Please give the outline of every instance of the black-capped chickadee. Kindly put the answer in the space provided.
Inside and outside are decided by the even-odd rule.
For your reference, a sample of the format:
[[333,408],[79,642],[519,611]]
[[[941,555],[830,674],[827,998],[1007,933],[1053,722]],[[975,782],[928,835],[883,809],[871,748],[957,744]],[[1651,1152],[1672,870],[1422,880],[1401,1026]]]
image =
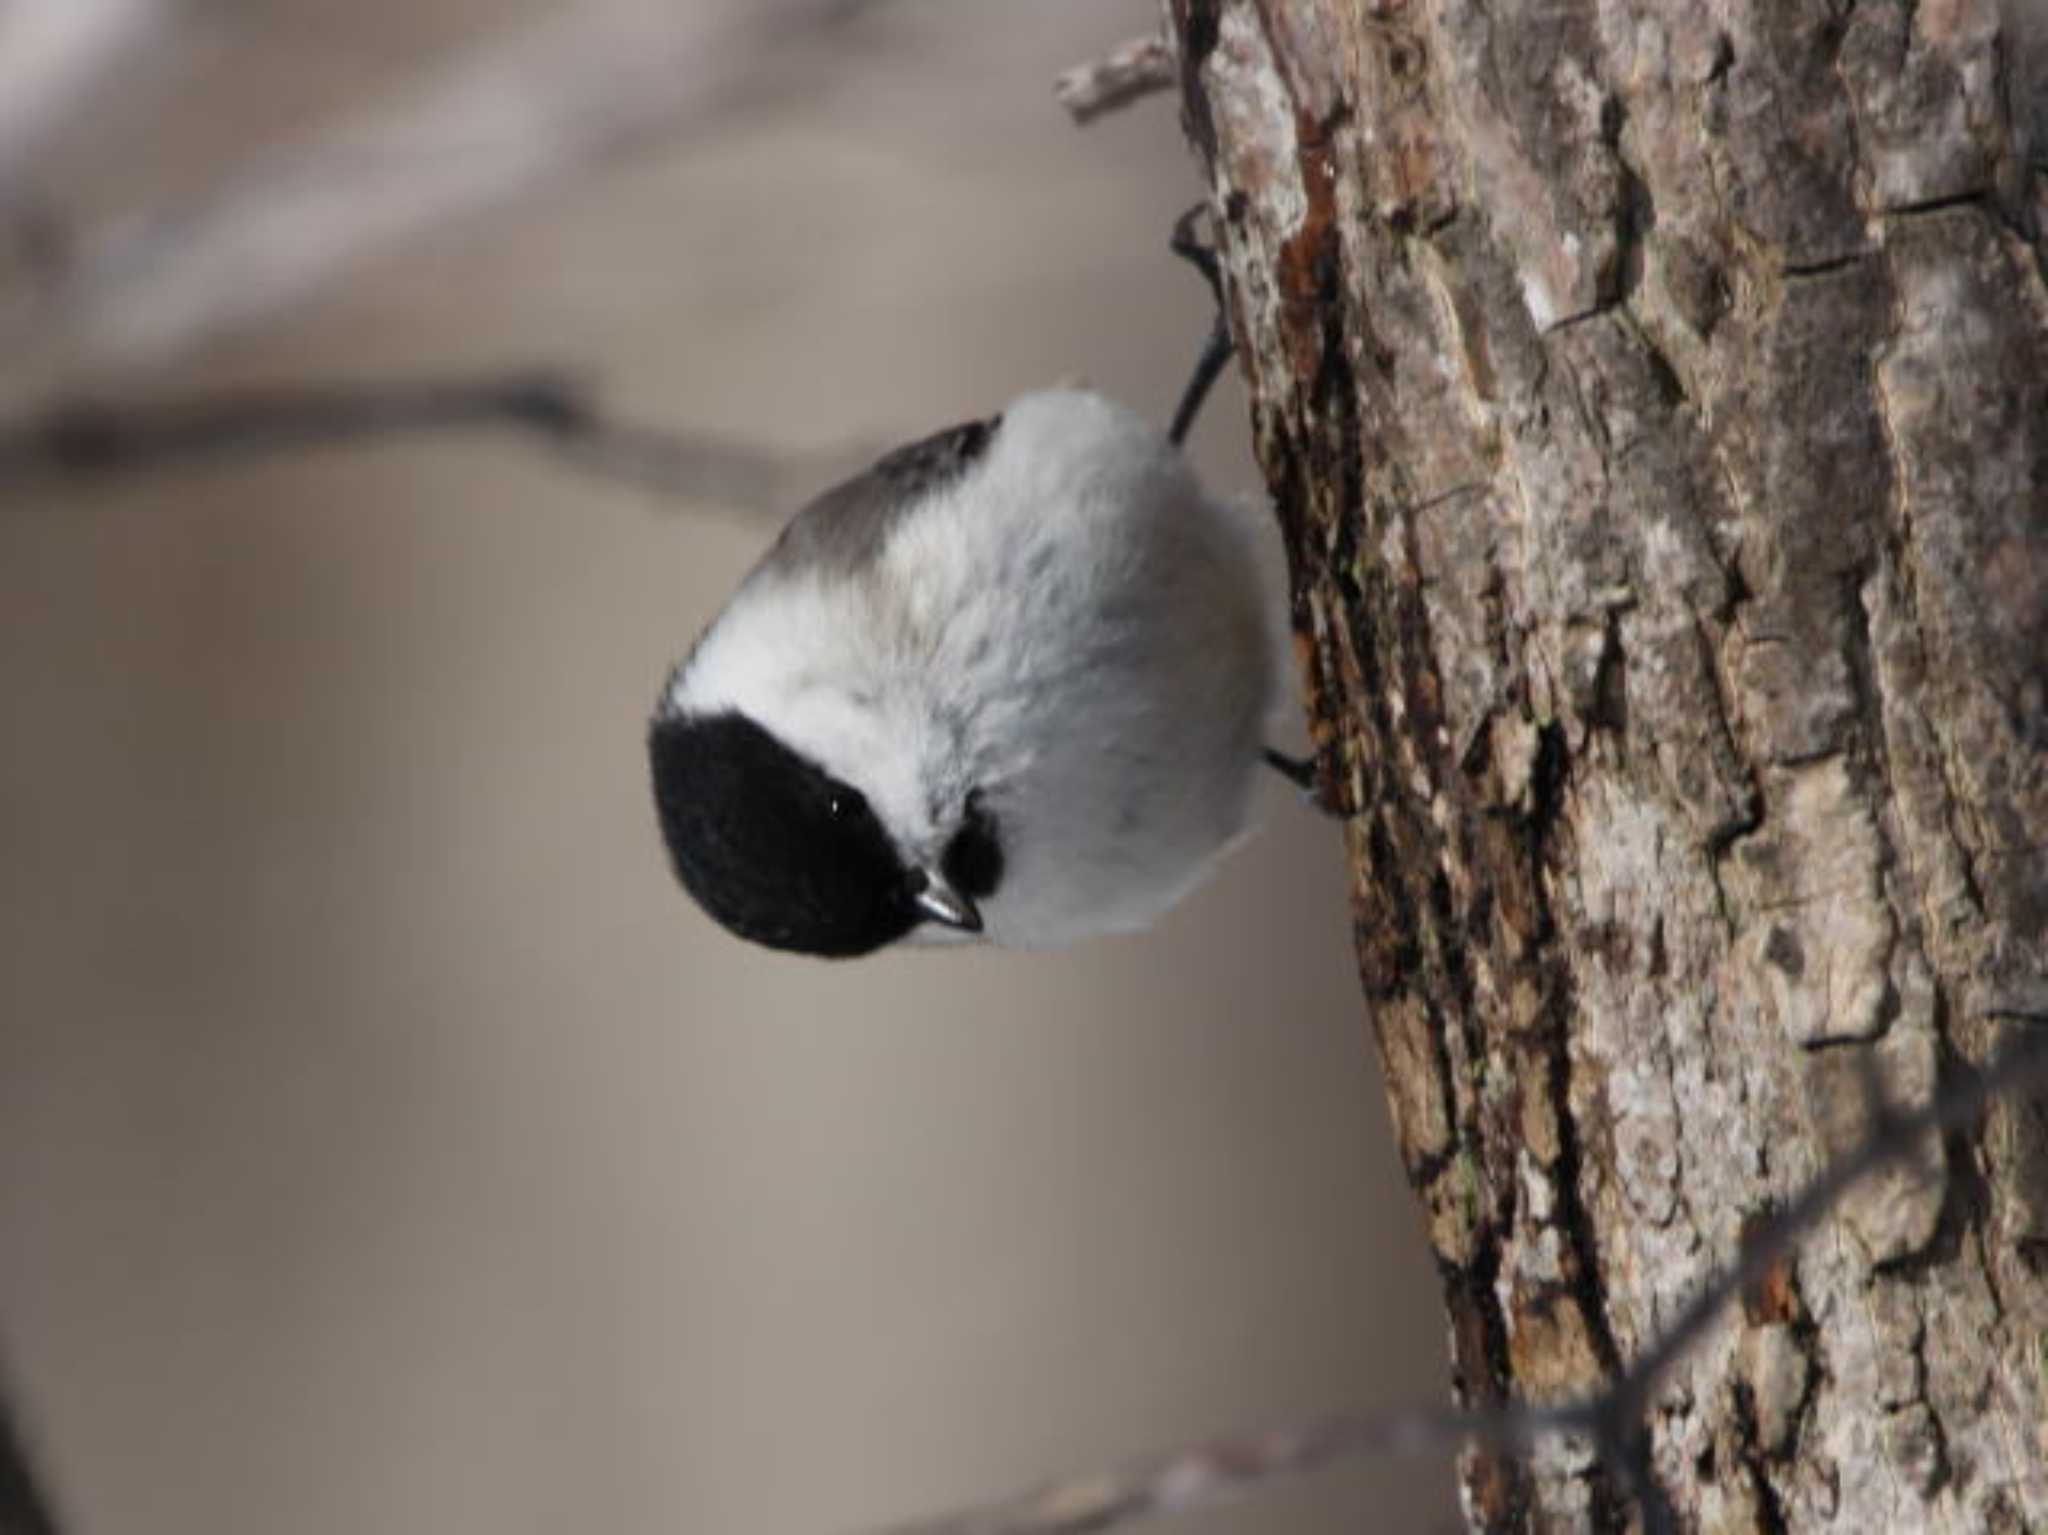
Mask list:
[[1143,926],[1179,899],[1241,834],[1261,758],[1300,778],[1301,767],[1263,748],[1284,636],[1276,535],[1253,508],[1208,495],[1177,443],[1229,346],[1219,327],[1169,436],[1102,395],[1071,387],[1027,394],[990,419],[960,425],[899,449],[801,509],[669,677],[649,728],[655,799],[676,875],[711,916],[742,937],[784,950],[852,957],[898,941],[980,936],[1007,946],[1040,947]]

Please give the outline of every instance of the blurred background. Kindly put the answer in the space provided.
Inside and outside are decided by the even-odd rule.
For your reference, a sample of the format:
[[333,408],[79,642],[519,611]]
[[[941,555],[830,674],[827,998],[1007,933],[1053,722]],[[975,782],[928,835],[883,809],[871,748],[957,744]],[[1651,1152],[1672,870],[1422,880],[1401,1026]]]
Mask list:
[[[814,479],[794,470],[769,509],[622,487],[499,432],[92,477],[0,480],[0,1352],[69,1529],[81,1535],[502,1535],[516,1531],[849,1533],[1215,1430],[1352,1403],[1434,1403],[1446,1389],[1434,1285],[1393,1151],[1353,970],[1336,831],[1275,782],[1260,835],[1155,933],[1058,954],[913,953],[835,967],[752,950],[710,926],[669,879],[644,785],[643,719],[665,671]],[[798,467],[998,408],[1011,393],[1075,374],[1165,419],[1209,318],[1209,297],[1164,241],[1200,187],[1169,96],[1077,129],[1050,98],[1055,73],[1155,24],[1151,0],[800,5],[680,0],[689,90],[591,165],[514,176],[464,218],[330,220],[335,247],[393,236],[272,295],[240,274],[245,249],[186,237],[256,184],[256,214],[360,170],[333,125],[377,121],[556,7],[519,0],[0,0],[0,394],[13,417],[67,391],[164,401],[207,388],[568,366],[631,419],[743,442]],[[1443,1529],[1453,1505],[1442,1465],[1357,1467],[1174,1527],[1208,1533]],[[1257,490],[1235,374],[1208,407],[1196,451],[1217,484]],[[63,7],[109,27],[72,77],[20,71]],[[511,109],[422,171],[487,163],[525,130]]]

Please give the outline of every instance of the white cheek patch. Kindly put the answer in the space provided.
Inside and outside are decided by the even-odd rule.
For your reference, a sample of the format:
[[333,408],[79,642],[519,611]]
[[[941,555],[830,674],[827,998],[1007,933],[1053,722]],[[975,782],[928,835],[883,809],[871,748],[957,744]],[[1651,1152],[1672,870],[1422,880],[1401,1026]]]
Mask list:
[[763,580],[744,589],[715,623],[669,689],[668,703],[681,712],[741,711],[794,750],[863,793],[906,855],[918,853],[932,835],[931,818],[917,770],[925,732],[911,695],[894,683],[882,642],[887,626],[878,622],[858,580],[830,585],[808,577],[789,581]]

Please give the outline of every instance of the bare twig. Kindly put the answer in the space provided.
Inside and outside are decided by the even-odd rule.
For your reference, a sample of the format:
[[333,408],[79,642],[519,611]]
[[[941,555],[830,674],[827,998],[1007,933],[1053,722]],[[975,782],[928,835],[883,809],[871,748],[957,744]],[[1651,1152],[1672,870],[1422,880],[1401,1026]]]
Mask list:
[[1063,1480],[1017,1496],[890,1529],[877,1535],[1093,1535],[1145,1518],[1190,1512],[1335,1463],[1371,1455],[1445,1453],[1473,1443],[1516,1453],[1549,1436],[1583,1437],[1606,1462],[1641,1509],[1646,1535],[1669,1535],[1677,1529],[1676,1515],[1650,1467],[1648,1421],[1658,1387],[1675,1364],[1696,1345],[1733,1298],[1761,1283],[1862,1178],[1922,1153],[1929,1137],[1967,1125],[1982,1115],[1993,1099],[2048,1086],[2048,1028],[2023,1033],[1983,1069],[1958,1072],[1928,1103],[1911,1110],[1877,1108],[1870,1135],[1749,1235],[1736,1262],[1709,1281],[1676,1319],[1607,1391],[1587,1400],[1548,1407],[1516,1402],[1483,1409],[1337,1414],[1304,1423],[1268,1428],[1142,1457],[1105,1472]]
[[859,448],[799,458],[708,434],[653,428],[615,418],[559,373],[536,370],[480,378],[293,385],[215,394],[155,406],[68,402],[12,424],[0,422],[0,491],[58,477],[101,476],[452,431],[497,429],[517,433],[578,468],[673,497],[758,511],[785,511],[826,481],[872,456]]
[[31,342],[56,356],[38,362],[54,373],[156,360],[230,328],[276,312],[347,270],[438,228],[584,170],[622,150],[650,142],[728,103],[764,50],[786,42],[792,29],[844,20],[857,7],[846,0],[737,0],[729,4],[679,6],[662,0],[580,0],[508,35],[492,38],[442,72],[303,141],[264,152],[206,198],[87,236],[54,290],[4,318],[0,339],[18,362]]
[[1085,125],[1098,117],[1120,109],[1145,96],[1169,89],[1176,83],[1177,57],[1169,39],[1157,35],[1129,40],[1095,60],[1070,69],[1058,77],[1053,88],[1056,98],[1078,124]]

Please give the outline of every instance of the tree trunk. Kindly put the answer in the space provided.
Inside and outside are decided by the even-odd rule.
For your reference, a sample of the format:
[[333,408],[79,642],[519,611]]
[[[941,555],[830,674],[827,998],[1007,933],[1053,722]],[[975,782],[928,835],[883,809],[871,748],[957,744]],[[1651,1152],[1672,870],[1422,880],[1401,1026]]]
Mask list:
[[[1346,807],[1360,968],[1403,1152],[1444,1277],[1457,1392],[1469,1403],[1590,1393],[1642,1348],[1763,1218],[1881,1114],[1980,1064],[2011,1030],[2048,1025],[2048,283],[2048,67],[2030,0],[1555,0],[1170,0],[1188,128],[1211,173],[1257,441],[1294,564],[1296,638],[1327,789]],[[1677,1369],[1650,1423],[1654,1472],[1687,1528],[1710,1532],[2048,1529],[2048,1135],[2039,1106],[2011,1105],[1863,1187]],[[1553,1445],[1523,1463],[1474,1452],[1461,1466],[1469,1518],[1486,1531],[1624,1530],[1637,1518],[1615,1472],[1583,1448]]]

